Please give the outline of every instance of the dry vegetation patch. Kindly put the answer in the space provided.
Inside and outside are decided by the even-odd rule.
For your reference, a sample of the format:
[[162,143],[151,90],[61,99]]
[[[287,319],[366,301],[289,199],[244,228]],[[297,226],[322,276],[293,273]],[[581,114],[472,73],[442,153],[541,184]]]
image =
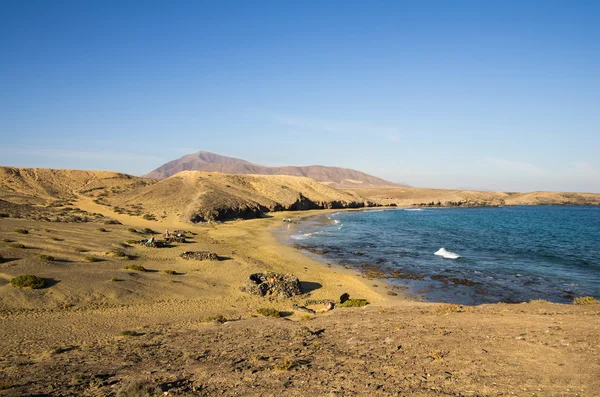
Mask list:
[[123,267],[124,270],[132,270],[136,271],[145,272],[147,269],[143,266],[135,264],[131,265],[128,265]]
[[25,288],[40,289],[44,287],[45,283],[44,279],[35,275],[27,274],[25,275],[21,275],[11,279],[10,284],[16,287],[21,288]]
[[345,301],[344,302],[337,305],[339,307],[362,307],[367,305],[370,303],[365,299],[349,299]]
[[587,305],[596,304],[600,303],[598,300],[591,296],[587,296],[583,297],[578,297],[574,299],[573,303],[576,305]]
[[277,318],[281,317],[281,313],[278,310],[271,308],[262,307],[257,309],[257,313],[263,316],[268,317],[272,317]]

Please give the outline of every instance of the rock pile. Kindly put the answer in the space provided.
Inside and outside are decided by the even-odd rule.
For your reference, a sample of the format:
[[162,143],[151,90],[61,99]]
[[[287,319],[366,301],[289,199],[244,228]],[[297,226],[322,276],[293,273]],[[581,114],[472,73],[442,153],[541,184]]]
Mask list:
[[212,252],[204,251],[186,251],[179,256],[182,258],[188,260],[205,260],[218,261],[222,259],[216,254]]
[[246,286],[243,290],[251,294],[261,296],[291,298],[292,296],[302,294],[301,285],[299,279],[291,274],[275,273],[269,272],[271,273],[257,273],[250,275],[249,280]]

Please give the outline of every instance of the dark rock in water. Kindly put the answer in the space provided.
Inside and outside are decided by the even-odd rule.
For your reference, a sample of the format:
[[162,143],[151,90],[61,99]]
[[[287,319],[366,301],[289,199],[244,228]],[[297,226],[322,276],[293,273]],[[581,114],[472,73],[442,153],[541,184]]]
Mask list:
[[222,259],[216,254],[212,252],[204,251],[186,251],[179,256],[183,258],[183,259],[192,260],[192,259],[197,260],[205,260],[218,261]]
[[348,293],[343,293],[340,297],[339,299],[340,303],[343,303],[350,299],[350,297]]
[[261,296],[291,298],[292,296],[302,294],[301,285],[299,280],[297,277],[290,274],[274,273],[256,273],[251,275],[250,276],[245,291],[251,294]]

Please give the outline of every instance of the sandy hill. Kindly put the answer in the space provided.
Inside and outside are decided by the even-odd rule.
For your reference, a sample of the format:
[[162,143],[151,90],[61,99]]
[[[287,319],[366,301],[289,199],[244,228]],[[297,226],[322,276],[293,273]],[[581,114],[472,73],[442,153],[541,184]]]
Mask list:
[[108,194],[120,192],[155,183],[154,180],[141,178],[121,173],[105,171],[91,171],[33,168],[0,167],[0,199],[13,202],[43,203],[49,200],[65,199],[69,200],[74,198],[78,195],[88,195],[92,192]]
[[164,179],[184,170],[195,170],[207,172],[220,172],[228,174],[286,175],[307,177],[336,188],[373,187],[398,187],[399,185],[356,170],[336,167],[329,167],[316,165],[308,166],[298,166],[268,167],[248,162],[244,160],[223,156],[203,151],[187,155],[167,163],[146,175],[147,178]]
[[142,206],[145,212],[155,217],[179,216],[185,220],[196,222],[200,221],[258,217],[265,212],[287,210],[302,210],[324,208],[362,207],[370,204],[355,193],[341,191],[316,182],[310,178],[278,175],[236,175],[195,171],[183,171],[158,183],[106,198],[111,205],[123,208]]
[[450,206],[463,205],[467,206],[496,205],[600,205],[600,194],[586,193],[552,192],[532,192],[528,193],[506,192],[489,192],[465,190],[414,188],[402,187],[404,188],[386,188],[354,189],[346,190],[368,199],[385,205],[394,204],[401,206],[421,205],[425,206],[432,204],[437,205],[438,201],[442,206]]

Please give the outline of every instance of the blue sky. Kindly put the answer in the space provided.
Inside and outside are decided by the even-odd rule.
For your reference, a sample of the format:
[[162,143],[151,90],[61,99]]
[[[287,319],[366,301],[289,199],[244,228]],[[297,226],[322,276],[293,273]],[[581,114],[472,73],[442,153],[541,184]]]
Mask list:
[[213,2],[187,1],[0,1],[0,164],[16,166],[114,170],[140,175],[183,155],[202,149],[267,165],[327,165],[353,168],[392,180],[421,187],[472,188],[496,190],[560,190],[600,192],[600,1],[391,1],[317,1]]

